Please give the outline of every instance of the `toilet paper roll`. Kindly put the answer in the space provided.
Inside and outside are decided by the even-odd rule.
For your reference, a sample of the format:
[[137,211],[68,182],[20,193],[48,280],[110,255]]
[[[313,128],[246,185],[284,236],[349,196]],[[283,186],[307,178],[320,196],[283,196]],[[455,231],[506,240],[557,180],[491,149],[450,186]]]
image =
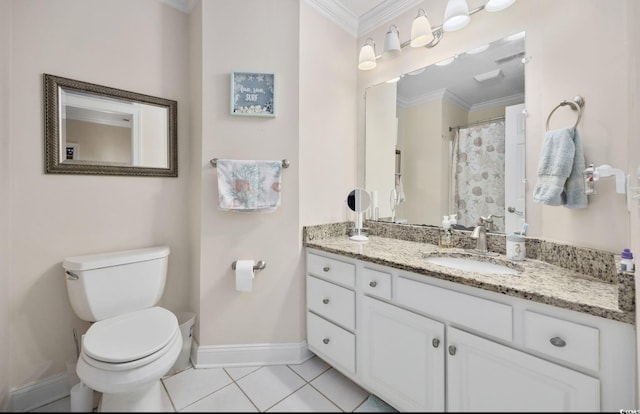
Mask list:
[[79,382],[71,388],[70,397],[70,412],[93,412],[93,399],[94,395],[93,390],[83,383]]
[[236,279],[236,290],[243,292],[251,292],[254,276],[254,272],[253,267],[255,264],[254,260],[237,260],[236,263],[235,277]]

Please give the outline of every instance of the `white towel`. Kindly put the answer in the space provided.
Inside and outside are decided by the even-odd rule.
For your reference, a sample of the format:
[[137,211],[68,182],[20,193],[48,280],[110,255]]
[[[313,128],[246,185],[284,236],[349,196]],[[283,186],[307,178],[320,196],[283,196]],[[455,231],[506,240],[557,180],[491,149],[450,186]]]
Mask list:
[[223,210],[246,212],[265,212],[274,211],[280,204],[280,192],[282,161],[233,160],[217,159],[217,168],[218,182],[219,208]]
[[534,192],[533,201],[553,206],[563,205],[568,208],[586,208],[587,200],[582,173],[585,167],[584,156],[579,135],[576,127],[547,131],[538,166],[538,180]]

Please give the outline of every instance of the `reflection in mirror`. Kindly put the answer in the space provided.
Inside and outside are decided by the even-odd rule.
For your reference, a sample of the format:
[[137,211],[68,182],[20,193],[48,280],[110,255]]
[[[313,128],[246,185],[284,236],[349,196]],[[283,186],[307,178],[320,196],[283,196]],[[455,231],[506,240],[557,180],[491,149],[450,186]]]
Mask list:
[[45,104],[46,173],[157,176],[177,176],[177,102],[165,99],[45,74],[44,78]]
[[447,65],[436,64],[402,75],[398,83],[384,83],[370,87],[366,92],[365,127],[365,187],[373,194],[379,193],[382,201],[389,195],[390,203],[382,202],[378,207],[380,220],[399,223],[439,225],[443,215],[458,214],[458,229],[472,229],[481,217],[491,214],[504,217],[494,220],[494,227],[490,231],[510,233],[520,231],[525,220],[524,85],[524,34],[501,39],[456,56]]
[[365,189],[357,188],[350,192],[347,198],[347,204],[350,209],[356,213],[355,227],[351,230],[350,239],[358,241],[364,241],[368,239],[366,230],[362,227],[362,220],[363,214],[370,206],[371,201],[369,192]]

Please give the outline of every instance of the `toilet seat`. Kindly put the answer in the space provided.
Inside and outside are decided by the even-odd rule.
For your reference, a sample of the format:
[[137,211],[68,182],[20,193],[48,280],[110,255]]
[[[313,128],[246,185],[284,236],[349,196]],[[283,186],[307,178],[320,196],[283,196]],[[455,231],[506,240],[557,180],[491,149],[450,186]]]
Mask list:
[[132,369],[150,363],[164,355],[172,347],[168,346],[176,341],[176,336],[181,336],[177,319],[173,313],[161,307],[154,307],[125,314],[94,323],[83,337],[81,357],[90,365],[104,370],[117,371]]

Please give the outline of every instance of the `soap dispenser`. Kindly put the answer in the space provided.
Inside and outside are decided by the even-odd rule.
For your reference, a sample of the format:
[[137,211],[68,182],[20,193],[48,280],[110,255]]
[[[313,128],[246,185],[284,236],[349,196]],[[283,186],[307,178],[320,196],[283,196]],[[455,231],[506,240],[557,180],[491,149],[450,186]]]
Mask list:
[[440,247],[444,247],[446,248],[454,246],[452,243],[451,224],[449,220],[449,216],[443,216],[442,225],[442,231],[439,242]]
[[457,223],[457,214],[451,214],[449,217],[450,228],[455,229],[455,227],[454,227]]

